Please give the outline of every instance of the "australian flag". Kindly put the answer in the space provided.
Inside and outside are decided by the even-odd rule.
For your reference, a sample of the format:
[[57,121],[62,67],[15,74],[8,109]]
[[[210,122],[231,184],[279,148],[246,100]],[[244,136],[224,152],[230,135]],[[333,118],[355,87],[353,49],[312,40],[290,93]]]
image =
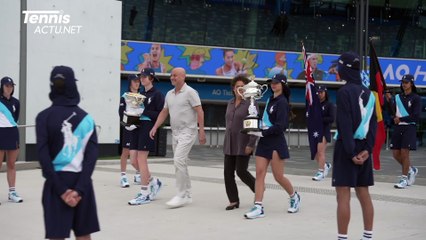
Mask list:
[[311,160],[314,160],[317,152],[317,147],[318,143],[322,141],[323,137],[323,128],[322,113],[321,106],[319,98],[317,94],[317,89],[315,85],[315,81],[313,77],[312,69],[309,62],[309,58],[307,57],[306,52],[304,46],[302,46],[302,52],[304,59],[304,64],[306,84],[306,90],[305,94],[306,98],[306,116],[308,129],[308,133],[309,143],[311,155]]

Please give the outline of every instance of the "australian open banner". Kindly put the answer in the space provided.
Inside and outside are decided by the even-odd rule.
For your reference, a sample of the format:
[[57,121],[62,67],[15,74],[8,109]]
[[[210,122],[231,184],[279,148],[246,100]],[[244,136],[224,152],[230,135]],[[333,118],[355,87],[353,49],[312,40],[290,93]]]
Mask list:
[[[250,75],[254,75],[258,78],[267,78],[271,77],[275,74],[280,73],[287,75],[289,79],[297,79],[305,81],[303,62],[304,61],[302,52],[275,51],[248,49],[211,47],[205,46],[148,42],[127,41],[123,40],[121,44],[121,71],[140,71],[140,69],[147,67],[153,68],[157,72],[166,73],[170,73],[174,67],[181,67],[185,69],[187,74],[205,76],[224,76],[231,77],[242,73]],[[415,82],[417,86],[426,86],[426,60],[413,59],[379,58],[380,63],[386,83],[399,85],[399,81],[404,74],[413,74],[415,78]],[[314,55],[310,59],[314,77],[316,81],[341,81],[337,71],[337,63],[338,55],[317,53],[309,53]]]

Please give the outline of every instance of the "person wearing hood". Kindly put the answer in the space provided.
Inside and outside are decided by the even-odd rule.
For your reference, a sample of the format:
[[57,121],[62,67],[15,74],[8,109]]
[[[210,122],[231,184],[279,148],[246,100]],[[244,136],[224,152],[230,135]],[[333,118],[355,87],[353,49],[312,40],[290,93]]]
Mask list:
[[290,206],[287,211],[290,213],[295,213],[299,211],[301,198],[294,188],[290,180],[284,174],[285,161],[290,158],[287,143],[284,134],[285,130],[288,129],[290,108],[289,104],[290,94],[290,89],[288,85],[286,76],[282,74],[277,74],[268,80],[272,92],[272,96],[268,98],[262,117],[262,130],[257,132],[253,131],[248,134],[260,137],[255,155],[256,159],[255,201],[251,210],[244,214],[244,218],[251,219],[260,218],[265,216],[263,204],[263,198],[265,190],[265,179],[267,172],[268,166],[271,165],[272,171],[274,178],[290,197]]
[[100,230],[97,213],[95,195],[91,177],[98,157],[98,143],[94,119],[90,115],[78,106],[80,99],[73,70],[66,66],[57,66],[52,69],[50,80],[50,87],[51,91],[49,95],[52,105],[38,114],[36,118],[36,135],[38,158],[45,181],[42,194],[42,202],[44,213],[45,237],[51,239],[58,239],[69,238],[72,229],[77,239],[90,239],[90,234]]
[[343,54],[339,57],[338,64],[338,72],[341,77],[346,83],[337,91],[336,100],[336,124],[338,133],[336,139],[333,158],[333,169],[332,186],[336,189],[338,239],[348,239],[348,227],[350,219],[350,208],[351,188],[355,188],[356,195],[361,205],[364,223],[364,231],[362,240],[372,239],[374,209],[368,187],[374,185],[372,161],[371,155],[375,140],[377,124],[375,109],[375,100],[374,96],[369,89],[362,85],[360,70],[360,58],[356,53],[348,52]]
[[15,83],[11,78],[6,76],[1,79],[0,102],[0,136],[2,136],[0,139],[0,169],[6,154],[7,172],[7,179],[9,187],[8,200],[15,203],[19,203],[23,202],[23,198],[19,196],[15,189],[16,177],[16,170],[15,165],[19,151],[19,132],[17,126],[20,110],[20,104],[19,100],[13,97]]
[[159,81],[155,74],[154,69],[150,68],[143,68],[140,74],[140,81],[143,87],[141,94],[145,96],[142,108],[142,114],[140,118],[140,124],[137,133],[131,141],[131,150],[136,152],[136,157],[138,169],[141,174],[141,187],[140,192],[137,193],[136,197],[127,202],[130,205],[138,205],[150,203],[151,201],[155,199],[162,186],[162,182],[157,178],[151,176],[148,165],[148,158],[149,152],[154,152],[156,148],[154,139],[151,138],[149,134],[157,119],[159,114],[162,110],[164,105],[164,96],[159,90],[154,87],[154,81]]
[[407,74],[402,77],[400,86],[401,90],[401,93],[396,95],[394,101],[395,116],[392,118],[395,125],[391,140],[390,147],[392,150],[394,159],[402,166],[402,174],[398,183],[393,186],[398,189],[403,189],[414,184],[416,175],[418,174],[418,168],[411,166],[409,154],[410,150],[416,150],[416,125],[419,120],[422,106],[420,97],[417,93],[416,87],[414,83],[414,75]]
[[[120,157],[120,169],[121,171],[120,184],[122,188],[126,188],[130,186],[126,172],[127,160],[130,156],[130,161],[132,165],[136,170],[136,174],[134,177],[134,184],[140,184],[140,179],[141,179],[138,168],[137,163],[136,157],[137,151],[130,151],[130,147],[132,136],[132,134],[137,134],[137,130],[131,131],[127,130],[125,127],[121,127],[122,137],[121,136],[122,149],[122,153]],[[139,93],[140,87],[140,77],[135,74],[131,74],[128,78],[128,82],[129,84],[127,92]],[[124,95],[120,99],[120,103],[118,113],[119,113],[120,121],[123,119],[124,113],[126,109],[126,103]]]

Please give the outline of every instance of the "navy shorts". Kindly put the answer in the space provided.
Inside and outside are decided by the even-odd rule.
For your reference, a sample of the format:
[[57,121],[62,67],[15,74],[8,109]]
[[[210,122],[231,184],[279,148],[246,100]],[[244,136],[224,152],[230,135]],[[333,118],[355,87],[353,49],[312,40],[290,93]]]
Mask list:
[[[332,170],[333,174],[332,179],[332,187],[360,187],[373,186],[374,184],[373,171],[371,154],[370,158],[365,161],[363,165],[357,165],[353,163],[351,154],[345,152],[342,140],[337,140],[335,144],[333,158],[333,166]],[[367,144],[365,140],[356,140],[356,152],[360,152],[364,149]]]
[[139,128],[138,140],[137,149],[139,151],[147,151],[154,152],[155,150],[155,142],[154,140],[150,138],[149,133],[154,125],[155,124],[151,121],[141,121],[141,124]]
[[416,125],[412,124],[410,125],[394,125],[394,131],[392,135],[390,146],[391,149],[403,149],[416,150],[416,139],[417,141],[416,134]]
[[287,144],[284,135],[280,135],[278,136],[268,136],[260,138],[260,139],[257,146],[255,156],[259,156],[270,160],[272,159],[273,151],[277,151],[277,152],[281,159],[289,159],[289,152]]
[[123,129],[121,143],[122,141],[122,147],[125,148],[130,148],[131,138],[132,138],[131,133],[131,131],[129,131],[124,128]]
[[139,132],[140,127],[139,129],[139,127],[131,131],[129,131],[130,137],[130,145],[129,149],[132,150],[137,150],[138,146]]
[[5,128],[0,128],[0,150],[15,150],[19,149],[19,132],[17,127],[7,127]]
[[[100,230],[97,214],[95,196],[92,183],[91,182],[86,185],[86,188],[81,200],[76,207],[72,208],[65,204],[58,194],[55,192],[55,188],[51,182],[46,181],[43,188],[42,201],[44,213],[45,229],[46,233],[45,238],[51,239],[60,238],[69,238],[71,230],[73,230],[76,236],[84,236],[96,232]],[[57,173],[60,179],[68,186],[72,189],[78,181],[79,173],[65,172]]]

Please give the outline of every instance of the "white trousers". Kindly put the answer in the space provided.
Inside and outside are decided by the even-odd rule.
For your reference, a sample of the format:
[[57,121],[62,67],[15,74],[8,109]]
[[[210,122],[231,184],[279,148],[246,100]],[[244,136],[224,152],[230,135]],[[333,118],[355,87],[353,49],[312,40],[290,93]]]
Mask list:
[[176,185],[178,193],[178,196],[183,197],[191,194],[191,183],[188,170],[189,153],[197,137],[197,130],[193,131],[185,130],[186,131],[178,130],[173,130],[172,135],[172,144],[173,152],[174,156],[173,157],[175,169],[176,179]]

